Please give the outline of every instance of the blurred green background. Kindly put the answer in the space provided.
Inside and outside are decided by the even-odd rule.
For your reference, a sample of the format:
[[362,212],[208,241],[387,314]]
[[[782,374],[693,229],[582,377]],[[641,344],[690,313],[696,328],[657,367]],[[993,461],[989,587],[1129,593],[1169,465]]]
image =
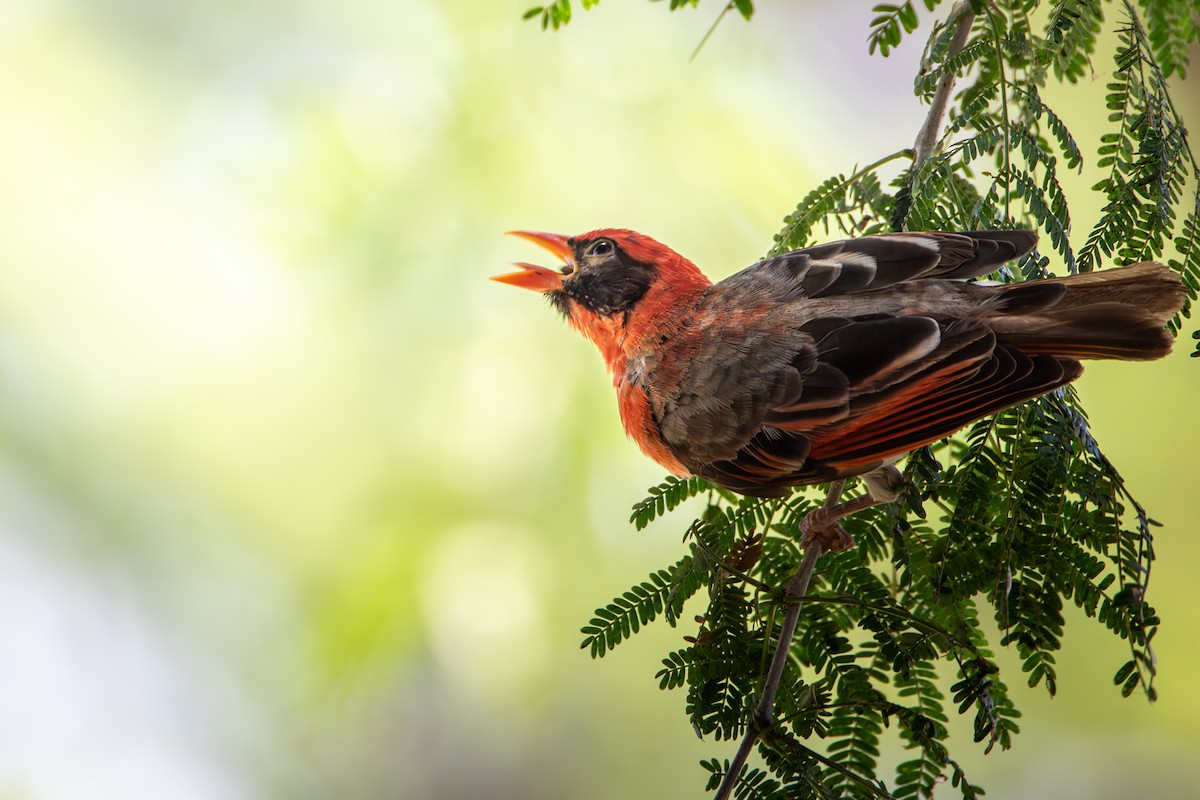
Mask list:
[[[535,251],[500,232],[521,227],[573,233],[601,226],[631,226],[665,240],[720,278],[760,256],[796,200],[824,177],[911,144],[925,112],[910,95],[921,34],[886,61],[865,53],[870,3],[762,3],[752,25],[730,16],[694,63],[687,60],[721,4],[669,15],[664,5],[611,0],[555,35],[519,20],[528,3],[415,0],[18,0],[0,5],[0,749],[0,798],[506,798],[699,797],[701,757],[730,757],[731,744],[696,741],[682,712],[684,697],[656,689],[658,658],[691,630],[656,626],[599,663],[578,650],[578,628],[597,605],[679,554],[683,518],[634,534],[627,509],[662,473],[622,438],[608,379],[596,355],[537,298],[484,280]],[[1200,374],[1188,340],[1164,363],[1093,366],[1079,384],[1098,438],[1162,527],[1152,598],[1166,621],[1158,639],[1160,703],[1121,699],[1110,678],[1126,657],[1120,643],[1072,616],[1055,701],[1024,688],[1012,653],[1004,656],[1026,716],[1014,750],[985,758],[962,728],[954,744],[967,772],[995,798],[1191,798],[1200,794],[1198,659],[1195,410]],[[1109,62],[1100,58],[1094,80],[1073,94],[1048,93],[1089,150]],[[1083,177],[1071,202],[1080,237],[1098,208]],[[1200,131],[1200,84],[1193,77],[1176,95]]]

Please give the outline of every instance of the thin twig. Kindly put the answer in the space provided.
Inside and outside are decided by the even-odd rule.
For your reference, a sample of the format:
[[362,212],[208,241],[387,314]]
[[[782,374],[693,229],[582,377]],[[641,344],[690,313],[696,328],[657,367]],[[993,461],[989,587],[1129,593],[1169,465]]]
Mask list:
[[[954,71],[947,71],[940,79],[931,104],[930,109],[914,144],[914,154],[912,174],[916,176],[931,154],[939,135],[955,80]],[[947,58],[951,58],[962,50],[968,37],[976,16],[967,0],[961,0],[951,9],[949,20],[957,19],[955,32],[947,52]]]
[[1012,126],[1008,100],[1009,90],[1004,68],[1004,59],[1000,33],[997,29],[995,16],[988,17],[993,33],[993,41],[996,52],[1001,104],[1002,110],[1004,142],[1003,157],[1004,161],[1003,166],[1005,202],[1005,219],[1011,219],[1011,190],[1012,178],[1010,157],[1011,151],[1010,133]]
[[788,658],[803,603],[800,599],[806,594],[816,563],[825,551],[824,541],[817,536],[807,548],[800,565],[784,590],[784,600],[789,601],[760,700],[750,719],[745,733],[717,792],[715,800],[728,800],[731,796],[741,771],[760,736],[775,724],[774,703]]
[[[760,699],[748,723],[746,731],[716,794],[715,800],[729,800],[741,771],[760,736],[775,725],[774,706],[783,672],[787,662],[802,606],[802,598],[806,595],[817,562],[827,549],[823,537],[817,536],[811,541],[797,570],[784,588],[783,599],[788,604],[780,630],[779,637],[767,674]],[[844,486],[844,479],[832,483],[823,507],[829,508],[837,504]]]
[[694,61],[700,52],[722,21],[728,12],[734,8],[734,4],[732,1],[727,3],[711,26],[704,35],[689,58],[689,62]]
[[803,603],[801,599],[806,594],[813,575],[816,562],[825,552],[824,541],[818,538],[809,545],[798,569],[784,590],[784,599],[788,604],[779,633],[779,640],[765,680],[762,695],[753,715],[754,727],[761,731],[774,724],[774,703],[788,658]]

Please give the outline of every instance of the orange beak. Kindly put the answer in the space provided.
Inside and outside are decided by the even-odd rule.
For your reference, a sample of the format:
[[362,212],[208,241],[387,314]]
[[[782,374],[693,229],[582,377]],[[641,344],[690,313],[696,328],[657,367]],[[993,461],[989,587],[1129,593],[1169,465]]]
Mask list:
[[515,266],[520,267],[520,271],[493,276],[491,280],[544,293],[561,289],[563,277],[574,270],[573,251],[566,236],[532,231],[510,231],[509,234],[532,241],[562,259],[564,263],[562,270],[558,271],[524,262],[515,262]]

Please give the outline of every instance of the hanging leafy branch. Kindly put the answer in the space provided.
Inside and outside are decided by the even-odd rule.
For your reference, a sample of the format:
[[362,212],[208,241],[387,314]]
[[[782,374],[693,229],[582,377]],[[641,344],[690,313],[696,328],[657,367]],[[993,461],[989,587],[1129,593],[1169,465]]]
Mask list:
[[[555,0],[548,5],[531,7],[523,15],[524,19],[539,19],[543,29],[550,28],[556,30],[570,22],[572,15],[572,0]],[[722,19],[726,11],[735,10],[748,21],[754,13],[753,0],[728,0],[722,13]],[[668,0],[670,11],[685,7],[697,7],[700,0]],[[585,11],[598,5],[601,0],[578,0]],[[653,2],[660,2],[663,0],[653,0]]]
[[[907,0],[902,5],[887,4],[878,4],[871,9],[877,16],[872,19],[870,33],[868,37],[868,52],[874,54],[877,49],[884,58],[889,55],[891,50],[900,44],[904,35],[913,33],[917,28],[919,23],[916,11],[911,0]],[[938,6],[941,0],[923,0],[926,10],[931,11]]]
[[[983,794],[948,751],[946,730],[951,714],[972,715],[974,739],[987,750],[1010,747],[1021,717],[1004,680],[1017,679],[1055,695],[1066,608],[1072,605],[1122,641],[1123,657],[1113,650],[1114,682],[1122,693],[1155,697],[1153,640],[1160,620],[1147,598],[1153,558],[1152,522],[1092,436],[1075,390],[1068,387],[975,423],[955,437],[910,454],[905,465],[906,491],[897,502],[846,519],[858,547],[826,558],[803,582],[803,606],[784,590],[807,558],[796,536],[799,522],[816,504],[814,489],[780,499],[742,498],[699,479],[667,478],[632,508],[635,527],[669,524],[682,508],[701,509],[683,533],[688,553],[597,609],[581,644],[598,658],[660,617],[674,627],[694,618],[698,627],[662,659],[656,678],[663,690],[680,691],[693,730],[720,741],[741,739],[736,758],[704,760],[709,789],[740,798],[928,798],[944,780],[966,799]],[[959,84],[946,121],[932,113],[931,146],[907,147],[825,181],[801,199],[773,243],[776,252],[838,237],[894,230],[1038,227],[1044,247],[997,276],[1004,281],[1044,276],[1052,264],[1073,274],[1118,262],[1161,259],[1182,276],[1192,301],[1200,287],[1200,172],[1167,80],[1186,74],[1188,45],[1200,39],[1200,12],[1192,0],[1142,0],[1137,4],[1096,0],[977,0],[956,4],[945,23],[932,23],[913,93],[936,107]],[[1095,75],[1109,31],[1116,39],[1098,149],[1090,154],[1041,92],[1050,80],[1072,84]],[[912,2],[876,5],[868,34],[868,51],[884,56],[924,24]],[[1106,202],[1097,220],[1072,218],[1063,170],[1083,172]],[[760,702],[774,648],[787,648],[766,720]],[[560,0],[527,13],[555,29],[570,19],[570,1]],[[885,781],[880,756],[885,734],[895,737],[908,754]],[[994,647],[1011,648],[1021,659],[1019,675],[1002,677]],[[999,633],[994,644],[979,624],[986,615]],[[794,639],[780,636],[788,615],[796,617]],[[725,3],[750,19],[751,2]],[[1169,326],[1181,333],[1191,304]],[[884,170],[898,161],[905,167],[892,178]],[[670,7],[695,6],[697,0],[671,0]],[[762,760],[756,767],[744,760],[754,749]],[[927,13],[940,2],[922,0]]]

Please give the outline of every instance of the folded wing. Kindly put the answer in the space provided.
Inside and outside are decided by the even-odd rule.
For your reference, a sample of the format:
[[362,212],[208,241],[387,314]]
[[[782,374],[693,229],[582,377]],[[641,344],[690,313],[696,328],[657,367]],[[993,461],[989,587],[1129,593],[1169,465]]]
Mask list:
[[701,325],[689,343],[685,370],[678,374],[662,368],[649,382],[651,405],[665,442],[679,461],[694,473],[747,495],[785,495],[791,487],[866,472],[919,446],[941,439],[976,419],[1064,385],[1079,375],[1082,367],[1075,358],[1026,350],[997,336],[988,315],[1043,311],[1063,298],[1063,288],[977,287],[977,294],[947,293],[946,280],[981,276],[1031,249],[1037,238],[1028,231],[993,231],[976,233],[906,233],[863,237],[782,254],[758,263],[710,288]]

